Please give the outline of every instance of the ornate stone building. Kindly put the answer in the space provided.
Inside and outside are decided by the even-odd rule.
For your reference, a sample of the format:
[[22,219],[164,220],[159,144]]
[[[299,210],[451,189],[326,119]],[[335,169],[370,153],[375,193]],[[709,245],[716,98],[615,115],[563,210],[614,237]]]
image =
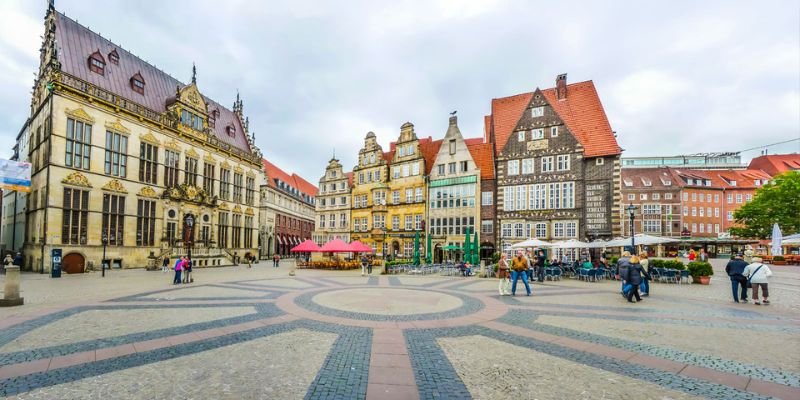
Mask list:
[[35,270],[49,270],[51,249],[61,249],[66,272],[81,272],[89,264],[98,269],[104,252],[111,268],[145,267],[149,257],[177,256],[192,252],[198,266],[230,264],[233,255],[255,254],[257,248],[256,211],[259,206],[256,183],[262,179],[260,152],[251,138],[238,94],[231,110],[201,94],[193,68],[190,84],[181,82],[55,10],[51,5],[47,12],[40,64],[31,101],[29,156],[33,166],[32,187],[26,221],[25,264]]
[[292,255],[290,249],[306,240],[311,239],[314,228],[315,208],[317,192],[317,187],[308,182],[297,174],[289,174],[264,158],[263,165],[265,176],[265,182],[261,186],[261,205],[259,218],[260,224],[259,249],[261,258],[269,258],[276,253],[285,256]]
[[313,235],[313,240],[320,246],[333,239],[340,239],[346,242],[350,242],[351,201],[352,173],[345,173],[339,160],[334,157],[329,162],[325,174],[319,181],[319,190],[316,203],[316,228]]
[[388,211],[386,198],[388,190],[388,162],[381,147],[377,142],[376,136],[372,131],[366,134],[364,147],[359,151],[358,164],[353,170],[353,182],[351,194],[352,198],[351,202],[352,206],[351,213],[352,223],[351,240],[359,240],[368,245],[381,257],[386,253],[384,244],[387,236],[386,222]]
[[508,250],[511,244],[533,237],[548,240],[557,240],[573,238],[585,240],[607,239],[619,234],[620,148],[617,143],[593,83],[588,81],[568,85],[564,74],[557,77],[556,87],[493,100],[492,112],[487,121],[495,147],[497,158],[497,211],[500,228],[499,239],[504,249]]

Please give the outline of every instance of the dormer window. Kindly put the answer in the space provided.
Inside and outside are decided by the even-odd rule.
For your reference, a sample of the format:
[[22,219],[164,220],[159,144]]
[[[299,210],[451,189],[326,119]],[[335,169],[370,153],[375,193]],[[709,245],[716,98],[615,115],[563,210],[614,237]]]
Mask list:
[[101,75],[104,75],[104,70],[106,62],[98,50],[89,56],[88,61],[88,65],[90,70]]
[[652,181],[648,178],[642,177],[641,179],[643,183],[644,186],[648,187],[652,186]]
[[633,185],[633,181],[629,178],[624,178],[623,181],[625,186],[628,187],[632,187]]
[[119,61],[119,56],[115,48],[108,54],[108,58],[113,64],[118,65]]
[[232,125],[228,125],[226,128],[226,132],[230,137],[234,137],[236,132],[236,128]]
[[136,92],[140,94],[144,95],[144,91],[145,83],[143,78],[140,73],[137,72],[130,80],[130,84],[132,89]]
[[199,131],[203,131],[203,118],[187,110],[183,109],[181,112],[181,124],[188,126],[195,130]]
[[208,118],[208,122],[209,126],[214,127],[215,127],[215,122],[217,121],[215,120],[219,118],[219,110],[215,109],[209,114]]

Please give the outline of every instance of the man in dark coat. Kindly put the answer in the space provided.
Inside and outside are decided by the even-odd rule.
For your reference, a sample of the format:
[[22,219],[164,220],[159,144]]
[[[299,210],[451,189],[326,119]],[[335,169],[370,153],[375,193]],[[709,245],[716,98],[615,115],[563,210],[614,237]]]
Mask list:
[[[747,279],[743,274],[744,269],[747,267],[748,263],[744,261],[741,252],[728,262],[725,269],[731,281],[733,298],[736,303],[742,302],[748,302],[747,289]],[[738,286],[741,286],[741,296],[738,295]]]
[[625,278],[627,282],[632,285],[632,289],[628,292],[627,297],[628,302],[633,302],[632,298],[635,296],[637,302],[642,300],[639,293],[639,286],[642,281],[642,275],[648,279],[651,279],[649,274],[643,269],[639,263],[639,258],[633,255],[630,259],[630,263],[627,268],[627,277]]

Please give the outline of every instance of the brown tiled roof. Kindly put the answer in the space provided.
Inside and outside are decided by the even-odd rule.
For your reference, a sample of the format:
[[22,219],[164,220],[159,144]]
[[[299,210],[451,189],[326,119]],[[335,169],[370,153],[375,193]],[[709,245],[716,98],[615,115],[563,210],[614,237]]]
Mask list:
[[470,139],[465,139],[465,143],[476,165],[481,170],[481,180],[490,180],[495,179],[494,162],[494,151],[491,143],[486,142],[481,138],[472,138]]
[[[567,95],[565,99],[559,101],[556,96],[555,88],[540,90],[545,98],[579,142],[584,146],[584,157],[595,157],[621,154],[621,149],[617,142],[599,97],[592,81],[586,81],[567,85]],[[533,92],[492,100],[492,113],[489,117],[495,140],[495,150],[498,155],[505,146],[531,99]]]
[[[673,189],[678,190],[683,186],[684,182],[676,176],[673,175],[673,171],[669,168],[623,168],[621,171],[622,185],[622,190],[639,189],[644,188],[666,190]],[[652,186],[646,186],[644,182],[650,181]],[[664,183],[669,181],[669,185]],[[630,182],[630,186],[626,185]]]
[[796,153],[791,154],[780,154],[759,156],[751,160],[748,169],[753,170],[761,170],[772,176],[773,176],[792,170],[800,170],[800,154]]
[[[727,189],[734,189],[738,188],[745,189],[753,189],[759,187],[771,179],[770,175],[763,171],[757,170],[722,170],[720,171],[709,171],[711,174],[717,176],[719,184]],[[755,179],[760,181],[760,185],[755,185]],[[736,181],[736,185],[732,186],[729,182]]]
[[301,177],[296,174],[289,174],[284,171],[271,162],[266,159],[262,159],[263,168],[267,177],[267,185],[273,188],[278,188],[276,181],[277,179],[307,195],[312,197],[316,196],[318,192],[318,188]]
[[[58,57],[62,71],[160,113],[165,112],[168,99],[175,97],[177,87],[184,88],[186,85],[164,72],[57,11],[56,16],[56,34]],[[239,118],[230,110],[204,96],[209,113],[214,109],[219,109],[220,115],[216,122],[213,131],[216,137],[223,142],[249,152],[250,148]],[[89,56],[98,51],[105,61],[104,75],[90,71],[88,65]],[[137,93],[131,87],[130,80],[137,72],[143,78],[145,85],[144,94]],[[118,64],[112,63],[107,55],[115,50],[119,57]],[[231,124],[236,128],[235,137],[230,137],[226,131],[226,127]]]
[[491,106],[491,115],[488,116],[491,122],[491,129],[494,133],[495,153],[499,154],[503,149],[521,117],[523,112],[527,107],[532,97],[533,93],[524,93],[512,96],[496,99],[492,99]]
[[492,121],[491,116],[484,116],[484,130],[483,134],[484,142],[488,142],[487,143],[491,142],[491,123]]
[[443,139],[433,140],[429,136],[428,138],[420,139],[419,142],[419,147],[425,161],[425,174],[429,176],[433,166],[435,160],[440,148]]

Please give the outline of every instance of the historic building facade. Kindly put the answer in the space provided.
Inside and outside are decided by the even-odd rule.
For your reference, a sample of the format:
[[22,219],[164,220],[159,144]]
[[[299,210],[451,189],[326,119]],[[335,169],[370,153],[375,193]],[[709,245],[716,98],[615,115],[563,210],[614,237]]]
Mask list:
[[291,249],[305,240],[311,239],[315,224],[315,206],[317,202],[317,187],[296,174],[289,174],[264,158],[263,163],[265,182],[261,186],[261,204],[259,218],[260,225],[259,232],[259,257],[264,258],[270,258],[276,253],[282,256],[292,255]]
[[629,206],[635,206],[633,232],[637,234],[642,233],[659,236],[677,237],[681,235],[683,225],[681,199],[682,183],[669,168],[622,168],[622,205],[620,209],[620,230],[624,236],[630,236],[631,231],[629,210],[625,208]]
[[80,272],[90,265],[98,269],[104,252],[109,267],[144,267],[150,257],[177,256],[192,252],[198,266],[227,264],[235,254],[254,254],[257,248],[256,211],[259,207],[256,182],[261,180],[261,154],[251,138],[238,94],[232,110],[200,94],[194,70],[189,85],[181,82],[55,10],[50,5],[45,20],[45,36],[27,124],[29,133],[29,157],[33,166],[32,186],[26,218],[25,257],[28,269],[49,271],[51,250],[61,249],[66,272]]
[[340,239],[346,242],[350,242],[351,200],[352,173],[345,173],[339,160],[334,157],[329,162],[324,175],[319,181],[319,190],[316,202],[316,228],[312,236],[313,240],[320,246],[334,239]]
[[500,227],[498,238],[505,251],[510,252],[511,244],[533,237],[548,240],[574,239],[591,240],[602,238],[608,239],[619,234],[619,212],[620,156],[621,152],[592,81],[567,85],[565,74],[557,76],[556,87],[499,99],[492,100],[492,113],[487,120],[497,156],[497,216]]
[[433,164],[428,183],[428,232],[431,236],[432,254],[434,263],[449,259],[461,260],[464,254],[442,249],[455,246],[463,247],[466,235],[473,237],[481,222],[481,172],[473,159],[472,155],[457,125],[457,117],[451,115],[448,128]]
[[[2,209],[2,229],[0,233],[2,236],[2,254],[20,252],[25,241],[26,215],[28,204],[28,193],[19,191],[3,190]],[[26,123],[17,136],[10,161],[24,162],[28,162],[28,141],[30,137],[30,124]]]
[[364,244],[372,247],[376,254],[380,256],[387,254],[387,248],[385,244],[387,240],[387,225],[388,209],[386,196],[388,191],[388,162],[381,147],[377,142],[374,132],[368,132],[365,138],[364,146],[359,152],[358,163],[353,170],[353,182],[351,194],[352,199],[351,224],[351,240],[361,240]]

